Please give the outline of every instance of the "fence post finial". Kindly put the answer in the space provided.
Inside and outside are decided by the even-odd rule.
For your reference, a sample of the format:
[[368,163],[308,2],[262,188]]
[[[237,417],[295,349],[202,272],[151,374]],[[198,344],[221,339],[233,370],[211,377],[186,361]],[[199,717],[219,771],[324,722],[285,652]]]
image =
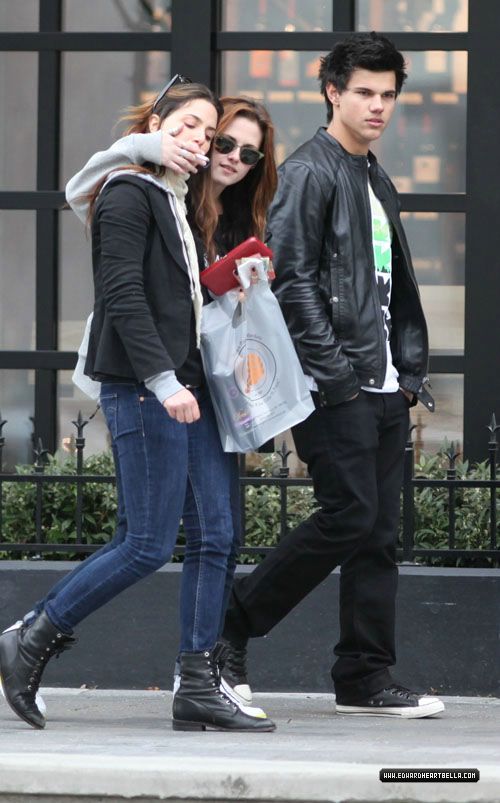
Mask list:
[[497,424],[496,419],[495,413],[493,411],[491,418],[490,423],[487,427],[491,434],[489,442],[491,444],[497,444],[497,438],[496,434],[499,429],[500,431],[500,424]]

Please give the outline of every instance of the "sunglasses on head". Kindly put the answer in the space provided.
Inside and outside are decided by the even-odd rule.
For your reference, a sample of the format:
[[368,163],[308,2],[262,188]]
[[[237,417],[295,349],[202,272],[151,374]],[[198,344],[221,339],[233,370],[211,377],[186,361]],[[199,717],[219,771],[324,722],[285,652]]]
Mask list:
[[229,154],[239,147],[240,151],[239,157],[241,162],[246,165],[251,166],[256,165],[260,159],[264,157],[264,153],[260,152],[257,148],[249,145],[239,146],[235,139],[228,135],[217,135],[214,140],[214,147],[216,151],[222,154]]
[[158,95],[153,105],[152,109],[152,113],[155,113],[157,108],[168,92],[174,85],[179,84],[189,84],[193,83],[191,79],[180,74],[175,74],[163,88]]

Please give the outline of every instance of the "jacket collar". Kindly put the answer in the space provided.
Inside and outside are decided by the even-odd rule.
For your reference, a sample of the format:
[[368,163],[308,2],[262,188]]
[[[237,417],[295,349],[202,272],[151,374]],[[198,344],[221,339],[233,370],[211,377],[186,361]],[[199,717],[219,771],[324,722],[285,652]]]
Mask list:
[[318,130],[316,136],[320,138],[328,147],[334,150],[336,154],[348,162],[354,167],[361,169],[366,169],[368,161],[370,165],[370,170],[376,170],[378,163],[375,154],[369,150],[368,155],[358,155],[349,153],[340,143],[339,141],[329,134],[326,128],[322,126]]

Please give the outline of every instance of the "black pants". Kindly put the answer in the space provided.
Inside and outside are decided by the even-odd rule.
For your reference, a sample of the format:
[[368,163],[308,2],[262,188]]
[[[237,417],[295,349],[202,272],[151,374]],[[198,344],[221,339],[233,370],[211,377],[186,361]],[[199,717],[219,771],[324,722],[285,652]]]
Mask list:
[[388,667],[395,663],[395,599],[397,587],[397,567],[395,561],[404,453],[408,430],[408,401],[402,392],[378,394],[361,391],[357,399],[328,408],[318,407],[308,419],[292,430],[298,455],[307,464],[320,509],[291,532],[249,576],[235,583],[226,619],[224,635],[237,642],[266,634],[337,566],[341,565],[340,596],[340,640],[334,651],[337,658],[331,673],[337,696],[345,703],[379,690],[391,682]]

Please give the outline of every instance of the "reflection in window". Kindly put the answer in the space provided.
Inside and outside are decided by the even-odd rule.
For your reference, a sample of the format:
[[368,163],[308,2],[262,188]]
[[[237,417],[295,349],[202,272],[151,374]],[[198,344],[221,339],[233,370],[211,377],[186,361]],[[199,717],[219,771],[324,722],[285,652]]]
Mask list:
[[433,32],[459,32],[468,30],[468,0],[357,0],[356,7],[356,30],[361,30]]
[[74,451],[75,445],[76,430],[72,422],[76,420],[80,411],[85,420],[90,420],[83,433],[86,440],[84,455],[87,456],[105,451],[110,448],[109,432],[100,409],[96,414],[97,403],[84,394],[71,381],[72,371],[59,371],[58,376],[58,433],[57,448],[63,452],[70,453]]
[[[116,122],[127,107],[144,101],[158,92],[170,76],[170,54],[165,52],[107,53],[63,53],[62,88],[62,185],[78,171],[94,152],[105,149],[120,136],[126,126]],[[105,87],[102,75],[106,76]],[[82,109],[86,110],[82,118]]]
[[0,52],[0,59],[0,148],[0,187],[4,190],[33,190],[36,186],[36,138],[38,58],[36,53],[14,52]]
[[3,428],[3,436],[5,440],[3,451],[3,471],[12,471],[15,465],[31,463],[33,458],[33,423],[32,418],[34,414],[34,372],[23,370],[0,370],[0,418],[7,421]]
[[435,412],[430,414],[420,402],[410,410],[411,423],[415,426],[413,437],[417,459],[421,450],[432,454],[437,452],[442,446],[445,438],[449,441],[454,441],[459,451],[463,444],[463,374],[435,374],[430,376],[431,386],[430,391],[435,400]]
[[392,121],[379,142],[374,144],[373,149],[400,192],[439,193],[465,191],[465,148],[466,126],[467,52],[430,51],[406,53],[409,77],[397,102]]
[[463,351],[464,345],[464,302],[465,214],[453,213],[419,212],[415,213],[402,213],[403,224],[406,232],[420,289],[422,301],[428,324],[431,349],[450,349]]
[[67,31],[98,31],[102,32],[111,31],[117,32],[130,31],[158,32],[171,30],[171,0],[149,0],[145,3],[141,0],[84,0],[64,0],[63,13],[63,29]]
[[328,31],[332,29],[333,0],[255,0],[249,4],[248,0],[223,0],[222,25],[222,30],[229,31]]
[[[465,156],[467,57],[465,52],[446,53],[437,51],[406,54],[410,76],[397,104],[393,119],[380,141],[372,148],[401,192],[463,192],[465,188]],[[227,51],[222,58],[222,89],[224,94],[246,94],[261,100],[268,106],[277,130],[277,158],[279,163],[300,144],[311,137],[318,126],[326,123],[326,113],[317,78],[320,54],[313,52],[281,51],[252,51],[248,53]]]
[[35,213],[30,211],[16,210],[0,210],[0,350],[30,350],[35,349]]

